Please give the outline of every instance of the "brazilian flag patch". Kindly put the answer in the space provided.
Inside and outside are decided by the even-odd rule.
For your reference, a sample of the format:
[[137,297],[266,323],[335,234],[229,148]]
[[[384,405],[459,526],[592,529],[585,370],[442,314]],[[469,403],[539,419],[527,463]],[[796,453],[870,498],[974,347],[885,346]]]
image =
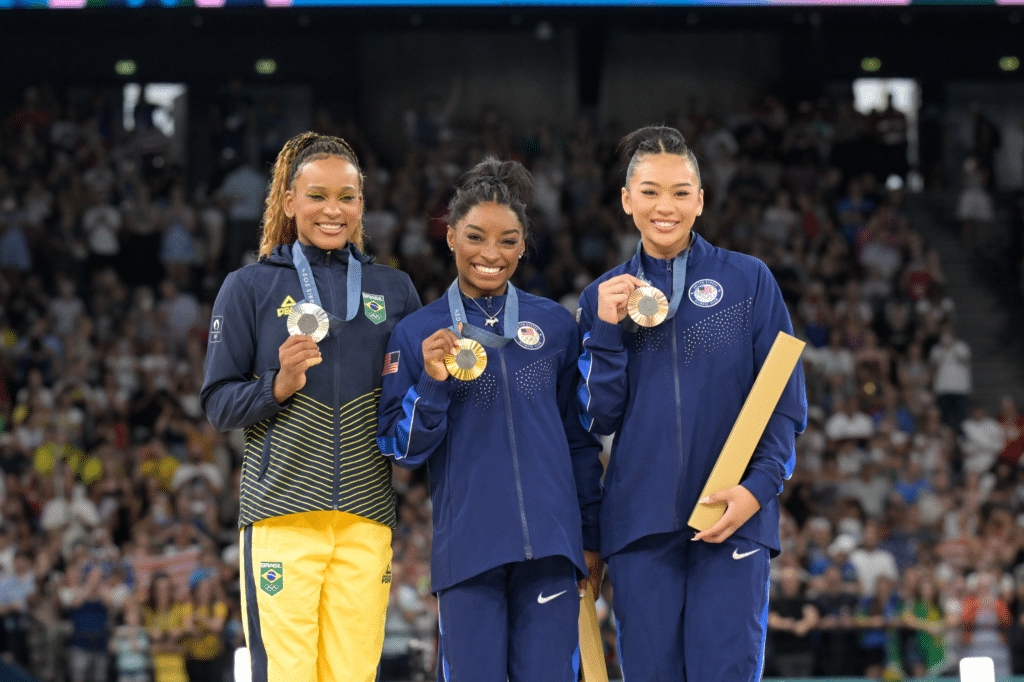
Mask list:
[[260,588],[269,595],[275,595],[283,589],[283,566],[282,562],[260,562]]
[[364,313],[367,318],[375,324],[380,324],[386,320],[385,298],[380,295],[369,294],[364,292],[362,295],[364,306]]

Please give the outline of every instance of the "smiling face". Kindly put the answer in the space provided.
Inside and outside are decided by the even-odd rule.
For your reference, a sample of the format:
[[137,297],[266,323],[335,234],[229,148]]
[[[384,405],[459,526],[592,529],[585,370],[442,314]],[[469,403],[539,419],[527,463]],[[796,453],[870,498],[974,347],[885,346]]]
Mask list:
[[507,281],[516,270],[518,260],[525,250],[524,230],[514,212],[506,205],[490,202],[476,205],[454,226],[449,226],[447,240],[454,253],[459,276],[459,286],[462,292],[474,298],[504,294]]
[[641,234],[644,250],[650,255],[657,258],[673,258],[688,246],[694,221],[703,210],[703,193],[696,170],[687,157],[670,153],[658,153],[644,156],[637,162],[627,187],[622,188],[622,203],[624,211],[632,217]]
[[302,167],[292,186],[285,195],[285,214],[295,220],[299,241],[328,251],[343,248],[361,228],[363,201],[359,186],[359,172],[351,162],[335,155],[310,161]]

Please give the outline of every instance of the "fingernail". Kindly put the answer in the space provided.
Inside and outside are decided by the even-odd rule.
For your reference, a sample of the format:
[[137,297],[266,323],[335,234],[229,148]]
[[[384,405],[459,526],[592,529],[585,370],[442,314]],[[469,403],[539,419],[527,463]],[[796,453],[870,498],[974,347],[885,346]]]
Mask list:
[[579,590],[579,597],[582,598],[586,596],[586,589],[581,589],[583,590]]
[[701,504],[709,504],[710,502],[710,497],[708,496],[704,496],[700,501]]

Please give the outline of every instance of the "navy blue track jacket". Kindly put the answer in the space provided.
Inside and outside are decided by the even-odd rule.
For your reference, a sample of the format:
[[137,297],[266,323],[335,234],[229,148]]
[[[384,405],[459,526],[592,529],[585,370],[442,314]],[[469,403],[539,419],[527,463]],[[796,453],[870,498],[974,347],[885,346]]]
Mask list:
[[[554,555],[565,555],[586,575],[583,549],[598,551],[602,468],[599,441],[582,428],[578,403],[573,397],[578,374],[579,332],[571,313],[550,300],[520,292],[518,338],[499,349],[487,348],[487,368],[478,379],[436,381],[424,371],[421,341],[453,323],[445,296],[401,321],[387,346],[393,372],[384,377],[378,433],[380,450],[402,467],[413,468],[427,462],[433,506],[434,538],[431,557],[432,589],[437,592],[499,565]],[[462,296],[470,324],[502,334],[504,321],[500,314],[497,328],[484,326],[484,315],[469,298]],[[476,300],[497,312],[506,296]]]
[[[201,405],[209,420],[220,432],[244,427],[246,444],[242,469],[239,526],[243,527],[262,519],[298,512],[336,510],[352,513],[394,527],[395,521],[394,499],[390,481],[390,465],[378,450],[374,440],[385,345],[398,320],[420,307],[420,300],[407,274],[375,263],[353,245],[331,252],[297,242],[276,247],[269,256],[227,275],[214,304]],[[279,348],[287,338],[287,313],[305,297],[292,258],[292,249],[301,247],[309,261],[323,309],[344,321],[346,315],[349,248],[362,263],[360,310],[352,321],[341,322],[318,344],[323,362],[306,370],[306,385],[282,404],[276,403],[271,386],[279,368]]]
[[[601,518],[602,557],[608,557],[635,540],[651,534],[683,530],[745,400],[778,332],[793,333],[790,317],[776,282],[766,265],[756,258],[713,246],[693,232],[684,291],[676,316],[653,328],[639,327],[629,318],[612,325],[597,318],[598,284],[620,274],[638,274],[638,258],[642,258],[646,277],[671,300],[673,262],[642,254],[611,270],[587,287],[580,300],[580,325],[584,350],[579,362],[582,378],[579,395],[584,411],[584,425],[594,433],[616,434],[606,476]],[[759,502],[762,508],[735,533],[779,552],[779,495],[795,464],[795,435],[805,429],[807,405],[802,366],[798,363],[769,422],[741,482]]]

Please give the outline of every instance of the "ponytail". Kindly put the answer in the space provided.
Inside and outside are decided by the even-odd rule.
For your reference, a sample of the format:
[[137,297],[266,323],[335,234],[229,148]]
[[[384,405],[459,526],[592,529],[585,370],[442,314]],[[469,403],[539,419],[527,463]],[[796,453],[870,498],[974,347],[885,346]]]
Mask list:
[[684,157],[691,163],[700,185],[700,171],[695,154],[686,142],[684,136],[677,129],[666,126],[647,126],[636,130],[624,137],[618,145],[623,158],[629,158],[626,173],[626,183],[627,188],[633,176],[637,163],[645,157],[654,154],[672,154]]

